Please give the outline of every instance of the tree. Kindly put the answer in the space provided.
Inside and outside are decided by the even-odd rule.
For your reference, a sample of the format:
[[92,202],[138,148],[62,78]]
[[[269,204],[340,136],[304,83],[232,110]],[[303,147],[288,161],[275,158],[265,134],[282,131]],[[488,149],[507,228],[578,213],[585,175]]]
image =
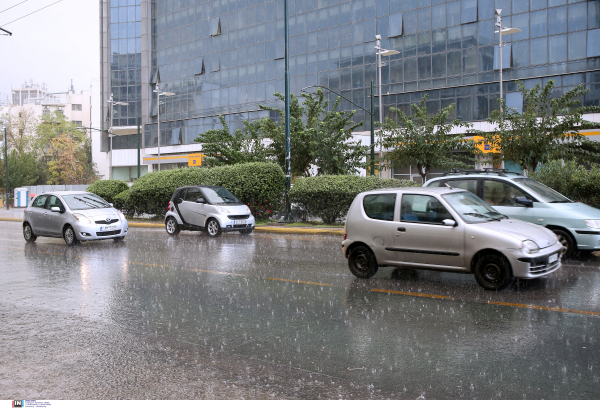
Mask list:
[[[437,114],[429,114],[425,105],[429,95],[425,95],[418,104],[412,104],[413,114],[408,115],[392,106],[391,110],[399,116],[397,122],[388,117],[382,127],[380,134],[384,151],[384,160],[396,166],[416,166],[424,183],[427,179],[427,175],[433,168],[447,169],[464,167],[469,162],[475,162],[475,156],[478,152],[474,140],[465,140],[464,134],[451,134],[453,129],[461,127],[467,128],[470,126],[457,119],[448,122],[448,116],[454,109],[454,104],[441,109]],[[472,157],[461,155],[460,160],[457,156],[461,152],[468,153]]]
[[523,112],[507,107],[505,101],[501,101],[503,111],[493,111],[488,122],[496,126],[496,130],[485,135],[486,143],[495,149],[501,151],[500,160],[511,161],[519,165],[527,171],[535,171],[539,163],[546,163],[553,159],[578,158],[589,158],[600,157],[598,153],[594,152],[594,146],[599,144],[590,141],[577,130],[583,127],[597,127],[598,124],[583,120],[583,113],[598,111],[598,107],[586,107],[576,106],[580,103],[579,96],[583,95],[588,91],[582,83],[559,97],[553,97],[554,80],[550,80],[542,89],[539,84],[527,91],[522,82],[517,81],[517,85],[523,96]]
[[[30,152],[35,149],[36,130],[39,121],[32,109],[26,109],[20,106],[13,114],[10,110],[1,116],[0,117],[0,122],[6,127],[8,144],[11,151],[16,150],[20,154]],[[3,140],[4,135],[2,135]]]
[[257,121],[253,122],[245,121],[243,130],[238,129],[232,134],[223,116],[219,117],[222,125],[222,129],[212,129],[200,135],[194,140],[202,144],[202,152],[206,156],[205,161],[209,167],[254,162],[268,162],[271,155],[271,149],[263,143],[263,138],[261,132],[262,121]]
[[[293,175],[301,175],[309,177],[313,174],[311,170],[312,166],[317,167],[317,174],[339,175],[352,174],[359,168],[365,166],[361,162],[367,154],[369,147],[353,141],[352,131],[363,124],[351,121],[356,111],[342,112],[338,110],[341,98],[337,98],[333,105],[328,110],[329,103],[322,90],[318,89],[316,94],[301,94],[304,99],[301,105],[297,98],[292,94],[290,98],[290,147],[291,171]],[[278,112],[282,119],[278,123],[270,119],[265,119],[263,123],[263,135],[271,139],[271,145],[278,164],[285,169],[285,112],[281,109],[261,106],[262,109]],[[279,93],[274,93],[280,100],[285,101],[285,96]]]
[[[8,154],[9,187],[12,189],[23,186],[35,185],[39,178],[38,161],[36,157],[32,152],[28,152],[20,154],[15,149]],[[4,160],[0,160],[0,187],[5,188],[6,181],[5,172],[5,164]]]
[[91,184],[99,178],[91,157],[91,142],[85,132],[79,129],[59,111],[42,116],[42,121],[37,128],[37,147],[47,168],[47,181],[53,184]]

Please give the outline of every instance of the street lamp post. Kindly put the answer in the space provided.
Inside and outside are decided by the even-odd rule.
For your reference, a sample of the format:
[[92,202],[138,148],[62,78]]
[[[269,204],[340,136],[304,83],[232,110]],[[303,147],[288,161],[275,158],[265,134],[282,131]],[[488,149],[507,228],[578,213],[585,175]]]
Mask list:
[[501,17],[502,9],[496,9],[495,12],[497,21],[496,21],[495,25],[499,30],[494,32],[499,34],[499,70],[500,74],[499,78],[500,84],[500,100],[501,98],[500,110],[501,114],[503,112],[503,108],[502,104],[503,100],[503,69],[502,48],[507,44],[502,41],[502,34],[506,35],[515,34],[521,32],[521,30],[517,28],[508,28],[502,26],[502,21]]
[[[388,50],[381,48],[381,35],[376,35],[376,44],[374,48],[377,50],[377,64],[378,68],[377,72],[378,74],[379,96],[379,117],[380,125],[383,129],[383,114],[382,91],[382,77],[381,68],[387,64],[381,62],[381,56],[389,56],[399,54],[399,51],[393,50]],[[379,154],[379,158],[380,164],[382,161],[382,135],[380,134],[379,140],[380,146]],[[381,177],[381,170],[378,175]]]
[[159,87],[159,82],[157,81],[154,92],[157,94],[157,124],[158,140],[157,144],[158,156],[158,171],[162,170],[161,169],[161,165],[160,160],[161,160],[160,153],[160,146],[161,148],[160,139],[160,97],[161,95],[166,96],[174,96],[175,94],[171,92],[160,92]]
[[8,164],[7,145],[8,147],[7,140],[7,129],[5,125],[4,130],[4,154],[5,164],[6,186],[6,196],[7,210],[11,209],[10,208],[9,195],[9,179]]
[[323,88],[337,95],[343,99],[349,102],[353,105],[364,111],[370,115],[371,131],[370,129],[371,143],[371,158],[370,175],[373,176],[374,174],[374,148],[375,144],[374,133],[374,106],[373,100],[374,96],[373,89],[373,81],[371,81],[370,85],[371,91],[370,100],[370,111],[343,96],[339,93],[325,86],[321,85],[314,85],[305,87],[301,89],[301,93],[310,88]]
[[113,133],[111,132],[113,125],[113,116],[114,112],[113,107],[115,105],[120,105],[125,106],[129,104],[125,102],[115,102],[113,98],[113,93],[110,93],[110,98],[107,102],[110,104],[110,116],[109,131],[107,132],[110,136],[109,137],[110,142],[109,169],[109,179],[112,179],[112,158],[113,152],[112,139]]

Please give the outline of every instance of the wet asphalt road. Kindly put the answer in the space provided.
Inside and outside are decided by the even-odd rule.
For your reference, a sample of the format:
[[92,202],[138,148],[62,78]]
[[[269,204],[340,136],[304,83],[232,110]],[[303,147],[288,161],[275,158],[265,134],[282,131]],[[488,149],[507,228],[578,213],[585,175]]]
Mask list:
[[340,237],[226,234],[214,240],[195,233],[183,233],[172,239],[162,230],[133,229],[123,243],[101,240],[70,249],[59,239],[39,238],[33,245],[24,243],[19,222],[0,222],[0,399],[296,399],[337,398],[450,399],[600,399],[600,257],[589,256],[566,263],[558,273],[533,281],[523,281],[498,294],[482,290],[471,275],[381,268],[372,280],[359,280],[350,275],[340,249]]

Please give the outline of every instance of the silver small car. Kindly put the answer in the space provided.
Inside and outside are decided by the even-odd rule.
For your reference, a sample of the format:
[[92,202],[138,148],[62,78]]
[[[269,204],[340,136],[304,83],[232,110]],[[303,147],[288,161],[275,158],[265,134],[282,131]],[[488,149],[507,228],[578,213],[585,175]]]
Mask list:
[[376,190],[360,193],[354,200],[348,212],[342,249],[348,261],[350,270],[358,278],[371,278],[377,271],[379,266],[407,267],[473,273],[478,283],[487,290],[500,290],[506,288],[514,278],[531,279],[552,273],[560,268],[563,247],[553,232],[540,226],[507,217],[499,213],[471,192],[456,188],[436,188],[418,187]]
[[99,196],[85,191],[63,191],[39,194],[35,198],[24,211],[23,228],[23,234],[26,242],[34,242],[38,236],[53,237],[62,237],[68,246],[73,246],[82,241],[109,239],[120,241],[124,239],[128,231],[128,223],[123,214]]
[[171,235],[177,235],[181,230],[204,231],[211,237],[218,237],[223,232],[238,231],[242,234],[250,234],[255,227],[255,220],[248,206],[245,205],[225,188],[217,186],[200,185],[181,187],[176,190],[169,203],[168,210],[165,216],[165,225],[167,233]]

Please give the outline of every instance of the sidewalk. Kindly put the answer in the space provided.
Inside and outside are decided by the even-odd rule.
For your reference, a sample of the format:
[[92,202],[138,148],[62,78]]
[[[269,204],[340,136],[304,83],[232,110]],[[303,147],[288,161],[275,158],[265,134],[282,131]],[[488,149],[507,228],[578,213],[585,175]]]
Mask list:
[[[334,228],[293,227],[287,226],[284,224],[276,226],[272,225],[255,227],[256,232],[283,234],[298,234],[321,235],[337,235],[342,236],[344,233],[344,227]],[[0,209],[0,221],[9,221],[20,222],[23,218],[24,208],[12,208],[8,211],[5,207]],[[145,228],[164,229],[164,224],[161,222],[140,222],[128,220],[129,228]]]

